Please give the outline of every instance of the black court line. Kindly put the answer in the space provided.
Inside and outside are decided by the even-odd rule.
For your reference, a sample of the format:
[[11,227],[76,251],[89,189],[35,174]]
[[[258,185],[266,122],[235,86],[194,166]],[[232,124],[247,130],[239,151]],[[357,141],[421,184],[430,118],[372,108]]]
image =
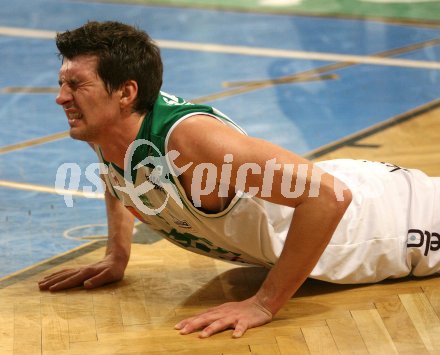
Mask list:
[[[0,278],[0,289],[10,286],[16,283],[45,272],[62,264],[106,246],[107,239],[102,239],[89,242],[76,248],[22,269]],[[149,230],[147,226],[140,222],[135,223],[136,231],[132,238],[132,244],[153,244],[163,239],[162,237]],[[35,287],[37,288],[37,283]]]
[[[92,252],[106,245],[106,241],[95,241],[79,247],[75,249],[28,267],[24,269],[15,272],[11,274],[0,279],[0,289],[7,287],[16,283],[27,279],[38,274],[46,271],[61,264],[74,259],[85,254]],[[36,289],[37,288],[37,284],[35,284]]]
[[[348,136],[342,139],[309,152],[304,155],[307,159],[315,159],[346,146],[357,146],[365,148],[365,145],[357,143],[358,141],[402,123],[420,116],[440,107],[440,99],[438,99],[402,114],[391,118],[387,120],[351,135]],[[378,148],[375,146],[371,148]]]
[[347,145],[351,147],[364,148],[373,149],[381,147],[381,145],[377,144],[367,144],[356,142],[354,142],[350,144]]
[[[300,81],[323,80],[333,80],[339,78],[334,75],[324,75],[325,73],[346,68],[357,65],[366,65],[368,64],[353,62],[337,62],[308,70],[303,72],[293,74],[273,79],[252,81],[248,82],[240,82],[238,86],[228,90],[208,95],[191,100],[189,101],[196,103],[201,103],[233,96],[257,90],[274,86],[274,85],[292,83]],[[440,45],[440,38],[436,38],[434,39],[425,41],[394,49],[388,50],[371,55],[373,57],[384,58],[409,53],[424,48]],[[234,86],[234,82],[227,82],[228,87]]]

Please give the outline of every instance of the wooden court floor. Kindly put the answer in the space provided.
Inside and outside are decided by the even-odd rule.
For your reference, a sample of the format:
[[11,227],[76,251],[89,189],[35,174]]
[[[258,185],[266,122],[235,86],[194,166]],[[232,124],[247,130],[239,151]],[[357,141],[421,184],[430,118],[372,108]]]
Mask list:
[[[186,252],[165,241],[153,242],[134,243],[132,256],[124,281],[95,290],[75,289],[54,294],[39,291],[36,282],[44,275],[61,268],[89,263],[100,259],[104,252],[103,244],[97,243],[0,280],[0,354],[153,354],[226,354],[230,355],[249,354],[440,354],[440,279],[432,278],[389,281],[374,285],[358,286],[333,285],[309,280],[268,325],[248,331],[242,339],[232,339],[230,330],[204,340],[198,339],[196,334],[181,336],[172,328],[178,321],[211,306],[231,300],[239,300],[254,294],[266,274],[263,269],[239,267]],[[324,155],[318,159],[348,157],[386,161],[406,166],[422,168],[430,174],[440,176],[440,107],[400,123]]]

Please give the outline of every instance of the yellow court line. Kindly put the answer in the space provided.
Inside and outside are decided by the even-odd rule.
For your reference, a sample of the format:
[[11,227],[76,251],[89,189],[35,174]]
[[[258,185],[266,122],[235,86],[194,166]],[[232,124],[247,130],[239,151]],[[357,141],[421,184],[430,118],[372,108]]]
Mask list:
[[62,259],[62,257],[71,255],[84,249],[94,244],[97,244],[101,241],[97,240],[93,240],[95,241],[90,241],[83,244],[67,251],[41,261],[21,269],[4,276],[0,277],[0,289],[3,288],[1,284],[2,283],[12,278],[38,268],[38,267],[45,266],[56,267],[59,265],[55,263],[52,266],[51,264],[56,261]]
[[58,188],[39,185],[34,184],[13,182],[13,181],[0,180],[0,187],[12,188],[13,189],[32,191],[48,193],[56,194],[61,195],[70,195],[74,196],[90,198],[99,199],[103,199],[105,194],[99,193],[83,191],[63,189],[58,189]]
[[427,113],[440,107],[440,98],[422,105],[396,116],[395,116],[366,128],[353,133],[330,143],[317,148],[306,153],[304,157],[308,159],[316,159],[326,154],[353,143],[373,135],[379,132],[383,132],[384,130],[413,118],[419,117],[423,114]]
[[[158,45],[162,48],[195,51],[244,55],[281,58],[313,60],[319,61],[346,62],[362,64],[403,67],[410,68],[433,69],[440,69],[440,62],[428,61],[421,61],[371,56],[349,55],[333,53],[315,52],[300,51],[276,49],[256,47],[238,46],[225,45],[206,43],[197,43],[181,41],[161,40],[157,40]],[[33,38],[50,39],[54,39],[56,32],[23,28],[5,27],[0,27],[0,35]]]
[[0,154],[8,153],[14,151],[26,148],[28,147],[42,144],[57,140],[63,139],[69,136],[69,131],[64,131],[66,132],[61,132],[46,136],[33,139],[18,143],[9,145],[8,146],[0,147]]

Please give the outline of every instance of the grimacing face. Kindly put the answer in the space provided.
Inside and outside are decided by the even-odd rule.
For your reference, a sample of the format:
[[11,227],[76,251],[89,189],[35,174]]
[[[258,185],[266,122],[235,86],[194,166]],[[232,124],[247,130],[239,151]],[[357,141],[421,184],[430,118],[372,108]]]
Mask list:
[[111,94],[107,93],[104,83],[97,73],[97,69],[98,57],[91,55],[81,55],[70,59],[65,58],[59,72],[59,83],[60,87],[59,92],[56,98],[56,103],[62,106],[67,117],[70,128],[70,136],[75,139],[86,141],[90,143],[98,143],[104,139],[109,137],[109,132],[120,116],[120,99],[121,95],[120,91],[115,91]]

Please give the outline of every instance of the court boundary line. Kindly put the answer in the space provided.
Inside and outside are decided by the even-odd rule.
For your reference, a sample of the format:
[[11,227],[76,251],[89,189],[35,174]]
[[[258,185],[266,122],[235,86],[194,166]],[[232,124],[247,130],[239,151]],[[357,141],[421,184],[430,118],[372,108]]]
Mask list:
[[440,107],[440,99],[437,99],[430,102],[398,115],[359,131],[331,143],[310,151],[303,155],[305,158],[313,160],[344,147],[353,145],[357,142],[363,139],[371,136],[383,130],[385,130],[397,125],[415,118],[423,114],[427,113]]
[[[340,61],[335,63],[329,64],[309,70],[274,79],[253,81],[245,83],[231,89],[189,100],[195,103],[200,103],[219,99],[273,86],[273,85],[299,81],[312,80],[318,75],[330,71],[344,68],[355,65],[363,64],[350,61]],[[440,45],[440,38],[436,38],[398,48],[376,53],[369,56],[377,59],[392,56],[400,55],[424,48]],[[63,139],[68,136],[68,131],[13,144],[9,146],[0,147],[0,155],[8,152],[27,148],[35,145],[47,143],[59,139]],[[17,34],[21,37],[25,37],[49,39],[53,39],[55,32],[51,31],[9,27],[0,27],[0,35],[10,35]],[[11,94],[10,90],[4,88],[0,91]],[[436,63],[440,66],[440,62],[431,62]]]
[[0,290],[14,284],[17,282],[22,281],[38,274],[39,273],[46,271],[61,264],[74,259],[78,257],[94,251],[106,245],[106,240],[97,240],[88,242],[62,253],[36,263],[16,271],[0,278]]
[[[397,18],[382,16],[375,16],[348,14],[336,13],[316,13],[304,11],[289,11],[266,7],[242,8],[225,5],[197,4],[165,4],[158,1],[138,2],[135,0],[122,1],[114,0],[93,0],[89,2],[105,4],[113,4],[137,6],[170,8],[204,10],[244,13],[265,15],[284,16],[312,17],[321,18],[348,20],[370,21],[413,27],[440,28],[440,20],[428,20],[404,18]],[[76,0],[72,1],[84,3],[84,1]]]
[[[38,262],[13,272],[0,278],[0,290],[16,283],[17,282],[25,280],[38,274],[46,271],[59,265],[72,260],[76,258],[95,251],[99,248],[106,247],[107,239],[100,239],[86,242],[76,247]],[[163,237],[150,236],[145,240],[140,240],[134,232],[133,234],[132,243],[141,244],[151,244],[163,240]],[[141,221],[135,221],[135,228],[143,224]]]
[[[305,81],[306,78],[311,78],[333,71],[360,64],[351,62],[336,62],[301,72],[274,79],[260,80],[256,80],[247,82],[243,82],[240,86],[222,92],[211,94],[194,99],[189,101],[196,103],[199,103],[221,99],[232,96],[270,87],[271,87],[277,84],[286,84],[290,82]],[[412,52],[423,48],[440,45],[440,38],[438,38],[421,42],[398,48],[388,50],[374,54],[372,55],[379,57],[383,57],[399,55]]]
[[5,180],[0,180],[0,187],[8,188],[27,191],[32,191],[37,192],[54,194],[62,196],[69,195],[73,196],[89,198],[98,199],[104,199],[104,194],[99,192],[83,191],[63,188],[49,187],[49,186],[26,183],[17,182]]
[[[231,89],[203,96],[198,98],[188,100],[194,103],[203,103],[245,93],[252,91],[267,88],[279,84],[284,84],[303,81],[316,80],[317,76],[322,75],[327,72],[341,69],[361,64],[349,62],[338,62],[325,65],[305,71],[273,79],[261,80],[257,80],[246,82],[242,82],[239,86],[235,86]],[[66,131],[47,136],[33,139],[24,142],[18,143],[8,146],[0,147],[0,154],[6,153],[12,151],[23,149],[40,144],[44,144],[59,139],[65,139],[68,135],[68,131]],[[412,44],[402,47],[379,52],[372,55],[378,57],[383,57],[400,55],[418,50],[424,48],[440,45],[440,38],[438,38]],[[4,87],[0,92],[5,91]],[[9,94],[10,90],[6,90]]]
[[[167,49],[215,53],[279,58],[321,61],[332,62],[347,62],[366,65],[391,66],[410,68],[433,69],[440,69],[440,62],[432,61],[423,61],[394,58],[388,58],[383,56],[371,55],[356,55],[321,52],[291,50],[271,48],[230,45],[169,40],[155,39],[155,41],[161,49]],[[41,30],[25,28],[0,26],[0,35],[6,36],[32,38],[49,39],[55,39],[56,31]],[[430,40],[436,42],[440,38]]]
[[41,137],[39,137],[20,142],[5,146],[0,147],[0,155],[8,153],[14,151],[24,149],[31,146],[35,146],[63,139],[69,137],[69,131],[65,131]]

